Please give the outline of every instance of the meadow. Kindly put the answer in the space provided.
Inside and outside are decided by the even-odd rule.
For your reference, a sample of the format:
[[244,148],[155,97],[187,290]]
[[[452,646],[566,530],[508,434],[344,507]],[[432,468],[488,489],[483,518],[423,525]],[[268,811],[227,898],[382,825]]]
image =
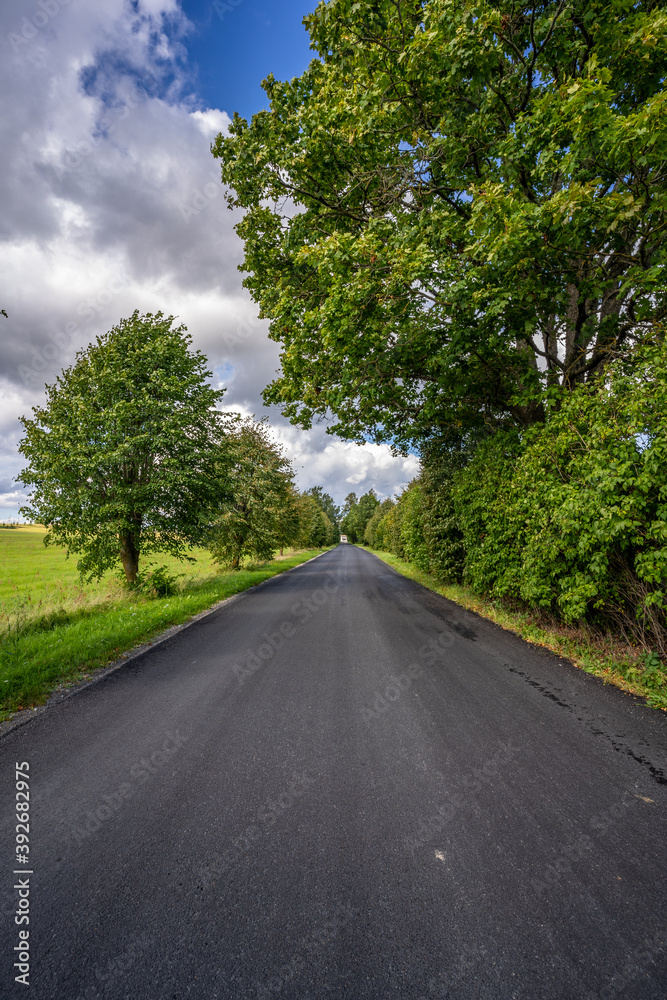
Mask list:
[[146,588],[143,592],[129,591],[123,584],[120,573],[110,572],[98,582],[82,585],[76,566],[76,557],[67,558],[62,548],[44,546],[45,528],[31,524],[12,529],[0,528],[0,722],[15,711],[43,704],[54,690],[85,679],[97,668],[104,666],[135,646],[150,640],[171,626],[180,624],[212,605],[311,558],[323,550],[289,551],[267,563],[246,563],[237,571],[219,569],[206,549],[192,549],[193,562],[182,562],[162,554],[144,559],[139,569],[146,572],[150,564],[164,566],[167,575],[178,579],[163,597]]

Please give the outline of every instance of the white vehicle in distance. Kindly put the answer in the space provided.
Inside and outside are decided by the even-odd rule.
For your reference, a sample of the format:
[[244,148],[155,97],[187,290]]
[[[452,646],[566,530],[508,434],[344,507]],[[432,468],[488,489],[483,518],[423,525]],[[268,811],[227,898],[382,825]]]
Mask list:
[[343,543],[347,543],[348,540],[346,535],[341,535],[340,538],[340,542]]

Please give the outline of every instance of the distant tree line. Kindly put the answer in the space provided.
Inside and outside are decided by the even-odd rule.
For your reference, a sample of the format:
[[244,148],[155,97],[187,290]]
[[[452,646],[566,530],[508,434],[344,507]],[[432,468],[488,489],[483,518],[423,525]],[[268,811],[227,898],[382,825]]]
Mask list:
[[364,542],[366,526],[377,507],[379,503],[376,492],[372,489],[357,500],[356,493],[352,492],[346,496],[342,510],[341,533],[347,536],[349,543]]
[[320,486],[300,493],[295,488],[293,470],[282,450],[272,439],[267,423],[246,419],[240,421],[227,433],[225,441],[225,457],[228,462],[229,492],[222,500],[208,535],[208,545],[218,562],[237,568],[245,555],[267,560],[272,558],[276,550],[291,546],[303,548],[320,548],[338,543],[339,535],[336,524],[329,515],[338,514],[332,499]]

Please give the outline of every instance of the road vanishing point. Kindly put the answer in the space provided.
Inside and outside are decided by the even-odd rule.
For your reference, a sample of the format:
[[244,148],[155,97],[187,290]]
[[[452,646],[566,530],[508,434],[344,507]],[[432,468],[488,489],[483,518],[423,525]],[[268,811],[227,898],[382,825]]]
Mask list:
[[[667,717],[400,575],[364,549],[344,545],[240,595],[0,739],[2,810],[2,936],[0,996],[48,1000],[469,1000],[663,1000],[667,997],[665,856],[667,805]],[[14,874],[15,764],[26,761],[30,772],[30,875]],[[29,988],[17,981],[17,888],[29,877]]]

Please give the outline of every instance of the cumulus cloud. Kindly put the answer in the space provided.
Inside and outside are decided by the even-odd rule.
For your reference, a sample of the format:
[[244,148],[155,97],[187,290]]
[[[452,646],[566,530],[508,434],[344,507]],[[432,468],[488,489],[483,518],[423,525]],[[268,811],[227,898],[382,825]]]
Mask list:
[[[15,514],[20,493],[12,480],[24,463],[16,448],[20,433],[18,417],[43,401],[43,389],[90,341],[136,309],[178,315],[227,387],[226,405],[262,416],[261,390],[279,368],[278,346],[269,340],[237,273],[243,250],[233,228],[238,218],[225,204],[217,165],[210,153],[210,141],[230,123],[226,111],[199,106],[187,61],[187,37],[193,29],[175,0],[41,0],[0,6],[0,80],[4,97],[0,137],[0,304],[10,317],[0,320],[0,518]],[[391,493],[414,474],[415,460],[392,459],[388,449],[371,445],[361,448],[325,437],[320,427],[307,433],[291,428],[273,410],[270,417],[294,462],[303,485],[321,483],[338,497],[374,486],[382,494]]]
[[401,458],[394,457],[389,446],[370,444],[360,446],[351,442],[343,441],[328,436],[323,428],[315,428],[306,434],[291,426],[284,424],[273,427],[275,436],[292,460],[297,478],[297,483],[303,490],[320,483],[340,504],[348,493],[354,492],[359,496],[374,488],[380,499],[391,497],[402,490],[419,472],[419,461],[416,456],[411,455]]

